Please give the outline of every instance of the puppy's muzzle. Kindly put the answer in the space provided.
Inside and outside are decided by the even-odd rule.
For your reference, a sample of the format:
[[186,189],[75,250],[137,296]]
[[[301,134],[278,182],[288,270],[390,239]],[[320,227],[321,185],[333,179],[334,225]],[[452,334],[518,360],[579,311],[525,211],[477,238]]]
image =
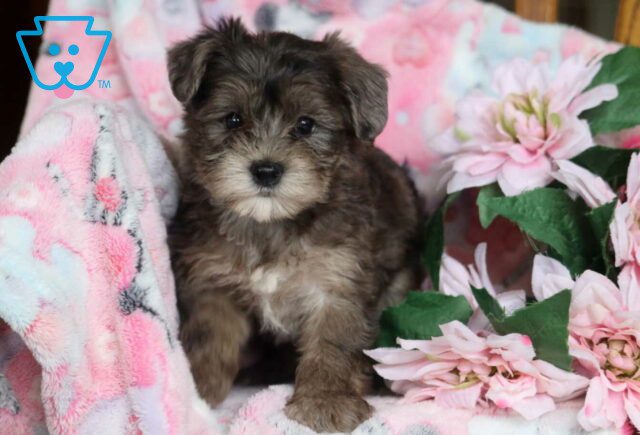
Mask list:
[[273,187],[279,183],[284,172],[284,168],[282,164],[268,161],[262,161],[260,162],[255,162],[251,165],[250,170],[253,180],[258,186],[265,187]]

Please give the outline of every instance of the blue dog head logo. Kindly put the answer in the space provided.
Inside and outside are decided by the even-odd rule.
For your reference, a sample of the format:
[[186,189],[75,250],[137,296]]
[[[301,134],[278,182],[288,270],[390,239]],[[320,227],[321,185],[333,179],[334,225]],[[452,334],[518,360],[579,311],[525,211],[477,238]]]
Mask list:
[[[74,90],[83,90],[89,87],[95,80],[109,45],[112,35],[110,31],[104,30],[91,30],[95,19],[90,16],[38,16],[34,18],[36,30],[23,30],[16,33],[17,40],[33,80],[37,86],[45,90],[54,90],[57,96],[59,91],[65,90],[72,94]],[[94,44],[102,44],[96,49],[88,49],[89,45],[85,43],[83,48],[82,41],[75,41],[67,46],[63,46],[58,43],[51,43],[47,48],[47,55],[54,57],[53,68],[55,73],[49,74],[47,79],[39,77],[25,47],[23,38],[34,36],[43,36],[42,22],[57,22],[76,23],[82,25],[86,23],[84,34]],[[97,60],[95,54],[97,50]]]

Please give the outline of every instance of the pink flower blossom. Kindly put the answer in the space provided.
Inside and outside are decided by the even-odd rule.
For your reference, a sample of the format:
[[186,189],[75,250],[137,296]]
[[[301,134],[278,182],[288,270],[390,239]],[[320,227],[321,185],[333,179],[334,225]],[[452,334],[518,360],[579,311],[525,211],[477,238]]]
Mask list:
[[615,265],[620,266],[629,263],[640,265],[640,159],[637,153],[631,157],[627,173],[626,188],[627,201],[623,203],[618,203],[614,212],[614,218],[610,226],[611,238],[615,254]]
[[461,100],[456,108],[457,120],[452,128],[441,136],[434,146],[436,150],[451,155],[443,164],[450,165],[452,176],[447,187],[448,192],[498,182],[504,194],[511,196],[549,184],[553,179],[553,161],[570,159],[594,144],[587,122],[578,118],[579,113],[618,96],[616,85],[607,84],[585,91],[587,87],[602,65],[596,62],[588,63],[577,56],[564,60],[553,77],[547,64],[535,64],[525,59],[516,59],[496,68],[492,86],[496,97],[476,92]]
[[622,428],[628,417],[636,428],[640,430],[640,286],[638,280],[638,270],[636,266],[629,265],[624,268],[618,279],[619,287],[603,276],[588,270],[579,277],[573,289],[570,311],[570,344],[571,352],[585,374],[591,377],[584,405],[578,415],[578,420],[582,427],[588,431],[611,427]]
[[591,208],[596,208],[611,202],[616,199],[616,195],[611,188],[601,177],[597,176],[586,169],[567,160],[557,160],[555,163],[558,169],[550,174],[556,179],[564,184],[573,192],[579,195],[586,203]]
[[413,402],[432,398],[442,407],[472,408],[479,404],[486,406],[493,402],[497,407],[512,409],[528,419],[534,419],[555,408],[555,402],[569,398],[586,387],[588,380],[582,376],[561,370],[546,362],[537,359],[529,336],[517,334],[501,336],[490,334],[476,334],[457,320],[440,326],[443,335],[429,340],[398,340],[400,348],[380,348],[364,352],[378,362],[374,367],[380,376],[391,381],[391,390],[404,395],[406,401]]
[[497,292],[490,280],[486,263],[487,243],[481,243],[475,249],[475,265],[464,266],[448,254],[443,254],[440,270],[440,278],[439,291],[449,296],[463,296],[475,312],[469,322],[469,327],[474,331],[490,329],[489,321],[480,309],[471,290],[471,286],[486,289],[498,302],[509,315],[516,310],[525,306],[526,298],[524,290],[517,290]]
[[639,267],[630,264],[624,267],[618,278],[619,287],[601,274],[587,270],[574,283],[570,277],[569,271],[557,261],[537,255],[536,259],[540,262],[537,272],[534,265],[533,292],[540,301],[566,288],[572,289],[569,329],[570,335],[570,353],[577,360],[581,373],[591,378],[583,407],[578,415],[578,421],[584,429],[589,431],[612,427],[621,428],[629,417],[634,426],[640,430],[640,298]]

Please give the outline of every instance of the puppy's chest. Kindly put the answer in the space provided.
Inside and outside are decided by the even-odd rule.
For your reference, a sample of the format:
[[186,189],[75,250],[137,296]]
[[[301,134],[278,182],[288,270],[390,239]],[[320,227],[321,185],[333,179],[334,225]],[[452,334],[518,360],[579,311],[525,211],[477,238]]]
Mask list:
[[257,314],[261,321],[263,327],[283,338],[291,338],[296,336],[300,328],[300,323],[310,307],[319,303],[325,290],[324,286],[317,273],[321,265],[306,253],[298,251],[295,255],[284,253],[273,261],[265,263],[249,268],[246,283],[246,288],[250,295]]
[[336,298],[343,298],[356,277],[361,275],[360,256],[350,245],[322,245],[300,238],[283,238],[274,243],[269,243],[269,238],[261,238],[239,245],[227,240],[218,240],[216,253],[210,257],[211,268],[209,278],[220,285],[232,287],[238,291],[238,299],[244,302],[246,307],[254,312],[260,321],[262,327],[285,339],[295,338],[300,332],[304,320],[328,305],[333,304]]

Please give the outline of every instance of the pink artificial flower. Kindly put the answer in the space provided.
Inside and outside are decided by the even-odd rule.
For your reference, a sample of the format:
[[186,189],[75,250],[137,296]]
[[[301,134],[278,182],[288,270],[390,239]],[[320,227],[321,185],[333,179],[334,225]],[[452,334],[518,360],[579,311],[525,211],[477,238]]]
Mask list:
[[570,353],[577,361],[582,373],[591,379],[583,407],[579,413],[578,420],[582,427],[589,431],[611,427],[622,428],[628,417],[636,428],[640,429],[640,298],[639,267],[630,264],[624,267],[618,278],[619,287],[601,274],[587,270],[573,283],[567,269],[557,261],[537,255],[538,269],[534,264],[533,291],[538,300],[542,300],[566,288],[572,289],[569,329],[570,335]]
[[601,274],[590,271],[584,272],[577,280],[573,290],[570,312],[570,343],[571,353],[584,371],[591,379],[583,407],[578,415],[578,421],[584,429],[589,431],[612,427],[621,428],[628,418],[636,428],[640,430],[640,286],[638,280],[638,267],[628,264],[618,277],[619,287]]
[[364,352],[378,362],[374,367],[380,376],[392,381],[391,388],[395,393],[405,394],[405,400],[411,402],[434,398],[441,407],[472,408],[479,404],[485,406],[493,402],[497,407],[512,409],[528,419],[534,419],[555,408],[555,402],[570,398],[587,386],[588,380],[582,376],[561,370],[546,362],[534,359],[535,354],[530,337],[519,334],[497,335],[476,334],[457,320],[440,326],[443,335],[429,340],[397,340],[401,348],[380,348]]
[[610,225],[611,240],[614,248],[615,256],[615,265],[619,267],[627,263],[640,265],[640,160],[638,154],[634,154],[630,160],[627,174],[626,187],[626,191],[627,201],[623,203],[618,203],[614,212],[614,218]]
[[452,296],[463,296],[475,312],[467,325],[474,331],[478,331],[490,329],[490,323],[478,305],[470,287],[483,288],[497,300],[508,315],[525,306],[526,300],[525,290],[517,290],[497,292],[489,278],[486,261],[487,249],[487,243],[479,243],[475,250],[475,265],[464,266],[457,260],[445,253],[443,255],[440,270],[440,276],[439,291],[444,294]]
[[571,159],[594,144],[587,122],[578,118],[581,112],[617,97],[616,85],[607,84],[585,91],[602,65],[598,62],[587,62],[576,56],[563,61],[553,78],[547,64],[536,64],[524,59],[516,59],[496,68],[492,87],[497,97],[476,92],[461,100],[456,109],[457,119],[454,126],[436,141],[434,148],[438,151],[451,155],[444,164],[450,167],[452,175],[447,187],[448,193],[497,182],[505,195],[511,196],[548,184],[552,181],[553,161]]
[[573,192],[579,195],[586,203],[591,208],[596,208],[611,202],[616,199],[616,195],[611,188],[601,177],[597,176],[586,169],[567,160],[557,160],[555,163],[558,169],[550,174],[557,180],[564,184]]

